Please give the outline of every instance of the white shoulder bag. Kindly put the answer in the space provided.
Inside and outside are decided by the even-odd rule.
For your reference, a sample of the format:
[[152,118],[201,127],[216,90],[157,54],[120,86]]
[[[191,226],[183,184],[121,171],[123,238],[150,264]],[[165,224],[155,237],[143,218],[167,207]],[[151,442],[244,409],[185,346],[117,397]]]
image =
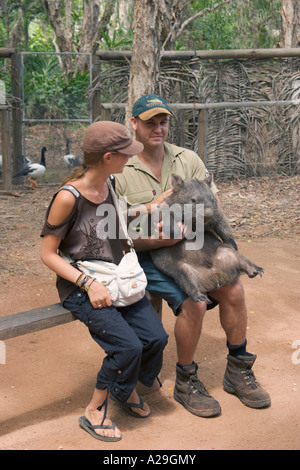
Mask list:
[[[114,306],[126,306],[135,303],[144,297],[147,284],[147,278],[142,268],[139,263],[137,255],[135,251],[132,239],[129,237],[125,220],[120,207],[119,202],[113,188],[110,180],[106,180],[113,199],[114,205],[117,211],[122,230],[127,239],[127,242],[130,247],[130,251],[126,253],[118,265],[113,263],[99,260],[85,261],[75,261],[79,270],[92,277],[97,281],[107,287],[112,297]],[[61,254],[65,260],[66,258]]]

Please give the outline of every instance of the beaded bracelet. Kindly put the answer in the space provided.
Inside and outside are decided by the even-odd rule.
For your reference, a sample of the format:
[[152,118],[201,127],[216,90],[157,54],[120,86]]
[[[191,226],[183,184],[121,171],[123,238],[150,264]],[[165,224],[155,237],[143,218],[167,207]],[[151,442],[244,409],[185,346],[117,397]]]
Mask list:
[[91,277],[87,275],[83,275],[85,276],[79,281],[78,286],[80,287],[84,285],[90,278]]
[[92,280],[88,287],[90,288],[94,281],[96,281],[96,278],[92,278]]
[[81,279],[84,275],[84,273],[81,273],[77,279],[75,283],[76,287],[77,285],[78,287],[81,282],[80,281]]
[[89,291],[90,287],[91,284],[87,286],[86,283],[91,279],[93,279],[90,276],[86,275],[83,280],[82,283],[80,283],[79,287],[82,291],[87,293]]
[[77,284],[77,285],[80,289],[82,285],[83,286],[86,283],[89,278],[88,276],[84,274],[82,278],[81,276],[81,280],[80,278]]

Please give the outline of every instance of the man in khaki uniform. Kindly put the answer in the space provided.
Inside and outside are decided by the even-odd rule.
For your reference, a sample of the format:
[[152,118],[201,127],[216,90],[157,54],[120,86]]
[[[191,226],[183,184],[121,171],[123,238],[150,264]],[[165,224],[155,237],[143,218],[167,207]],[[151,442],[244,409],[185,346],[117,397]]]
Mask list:
[[[147,290],[156,294],[166,300],[176,316],[175,332],[178,360],[176,367],[176,381],[174,391],[174,398],[193,414],[204,417],[217,416],[221,411],[220,405],[208,392],[197,376],[198,366],[193,360],[201,332],[203,320],[206,310],[219,304],[221,326],[225,329],[229,351],[223,385],[227,392],[237,395],[245,405],[255,408],[270,406],[270,397],[256,381],[252,369],[256,356],[246,353],[246,338],[247,316],[243,286],[240,280],[233,285],[225,286],[208,294],[213,303],[209,306],[204,302],[195,302],[179,289],[173,280],[159,271],[155,267],[149,254],[149,250],[172,245],[180,241],[171,239],[135,237],[135,246],[138,253],[140,262],[146,274],[148,282]],[[169,120],[172,113],[167,103],[162,97],[155,95],[145,95],[134,104],[131,123],[138,141],[143,143],[144,149],[140,154],[131,158],[120,175],[116,175],[116,191],[118,195],[126,197],[129,208],[142,204],[145,211],[151,212],[151,205],[161,203],[171,192],[171,176],[174,172],[184,179],[196,178],[203,181],[207,172],[200,158],[192,151],[175,146],[166,142],[168,134]],[[212,186],[217,198],[217,188]]]

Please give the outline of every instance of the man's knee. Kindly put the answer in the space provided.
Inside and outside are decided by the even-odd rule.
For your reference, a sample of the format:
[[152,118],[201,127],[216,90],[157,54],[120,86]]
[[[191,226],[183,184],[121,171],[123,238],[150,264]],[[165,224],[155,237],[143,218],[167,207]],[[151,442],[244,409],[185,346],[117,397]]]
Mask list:
[[241,281],[239,280],[234,284],[233,283],[232,288],[229,295],[230,295],[230,298],[231,302],[236,303],[239,305],[244,304],[245,302],[245,293],[243,285]]
[[233,284],[227,286],[223,286],[223,287],[211,293],[212,298],[216,299],[220,304],[225,303],[232,305],[242,305],[245,301],[245,294],[244,290],[243,285],[239,279],[238,281]]
[[207,304],[204,302],[196,302],[189,298],[185,300],[181,306],[180,316],[195,321],[202,321],[207,309]]

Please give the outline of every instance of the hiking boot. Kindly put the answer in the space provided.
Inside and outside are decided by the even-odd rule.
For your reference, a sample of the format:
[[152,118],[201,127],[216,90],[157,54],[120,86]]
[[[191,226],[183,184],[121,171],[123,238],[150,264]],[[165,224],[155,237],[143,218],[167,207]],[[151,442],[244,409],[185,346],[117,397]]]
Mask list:
[[181,404],[190,412],[201,417],[211,417],[219,415],[222,412],[219,404],[214,398],[210,396],[206,389],[197,376],[198,365],[194,362],[189,366],[180,367],[177,363],[176,368],[176,381],[174,389],[174,399]]
[[252,370],[252,368],[257,356],[253,355],[245,356],[239,356],[235,357],[228,355],[227,358],[228,362],[223,381],[223,386],[225,391],[238,397],[242,403],[251,408],[264,408],[271,405],[271,400],[269,395],[258,383]]

